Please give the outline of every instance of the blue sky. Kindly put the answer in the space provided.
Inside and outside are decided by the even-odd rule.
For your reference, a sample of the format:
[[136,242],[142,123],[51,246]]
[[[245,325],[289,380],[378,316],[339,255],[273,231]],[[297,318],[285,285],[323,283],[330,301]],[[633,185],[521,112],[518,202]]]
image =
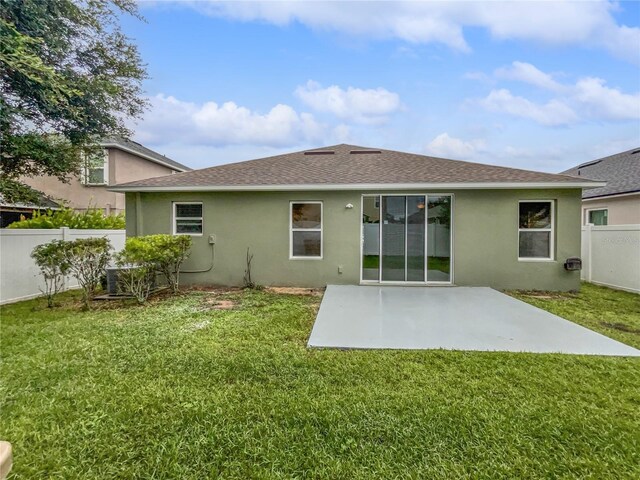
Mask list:
[[581,162],[640,146],[640,2],[428,2],[299,2],[239,3],[160,1],[139,3],[146,23],[123,17],[124,31],[137,43],[151,78],[144,85],[152,107],[134,126],[134,139],[189,166],[198,168],[343,142],[537,170],[560,171]]

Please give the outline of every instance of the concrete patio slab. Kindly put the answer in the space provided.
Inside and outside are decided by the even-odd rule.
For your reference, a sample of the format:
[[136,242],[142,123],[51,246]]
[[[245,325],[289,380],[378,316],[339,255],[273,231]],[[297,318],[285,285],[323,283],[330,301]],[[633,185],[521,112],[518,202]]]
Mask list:
[[487,287],[425,287],[329,285],[326,290],[308,343],[309,347],[413,349],[438,349],[578,354],[620,356],[640,356],[640,350],[631,347],[502,293]]

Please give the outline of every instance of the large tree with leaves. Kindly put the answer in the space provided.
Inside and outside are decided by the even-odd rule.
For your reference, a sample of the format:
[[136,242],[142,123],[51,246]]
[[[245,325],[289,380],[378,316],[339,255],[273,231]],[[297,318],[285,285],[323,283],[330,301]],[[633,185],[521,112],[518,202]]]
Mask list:
[[141,88],[146,72],[136,47],[122,32],[119,23],[120,15],[131,15],[141,20],[134,0],[1,0],[0,9],[0,175],[13,180],[20,176],[51,175],[64,180],[79,170],[81,151],[91,147],[98,138],[116,135],[126,136],[130,134],[125,125],[126,119],[140,116],[146,105]]

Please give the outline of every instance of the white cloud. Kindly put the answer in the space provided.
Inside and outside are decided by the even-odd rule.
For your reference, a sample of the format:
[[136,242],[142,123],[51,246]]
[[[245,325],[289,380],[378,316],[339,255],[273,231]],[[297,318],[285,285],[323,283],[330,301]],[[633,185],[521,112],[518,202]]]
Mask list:
[[297,22],[314,29],[334,31],[346,34],[380,39],[395,38],[414,44],[441,43],[455,50],[466,52],[471,50],[464,37],[464,27],[478,27],[487,29],[494,38],[502,40],[515,39],[555,45],[595,46],[634,63],[640,62],[640,28],[618,25],[611,12],[618,4],[604,0],[586,2],[558,1],[536,2],[431,2],[413,2],[409,1],[383,2],[211,2],[197,1],[184,3],[205,14],[242,21],[262,21],[281,26]]
[[514,95],[507,89],[495,89],[477,103],[489,111],[508,114],[513,116],[531,119],[540,124],[549,126],[564,125],[590,120],[607,121],[640,120],[640,92],[629,94],[607,86],[604,79],[589,77],[580,79],[574,84],[563,84],[556,81],[551,75],[540,70],[533,65],[522,62],[514,62],[511,66],[498,69],[494,72],[494,77],[525,82],[553,92],[556,96],[545,103],[536,103],[523,97]]
[[621,120],[640,119],[640,92],[635,94],[625,94],[616,89],[605,86],[606,82],[602,79],[589,77],[580,80],[576,83],[574,95],[575,100],[583,104],[589,115],[596,118],[615,120]]
[[426,153],[431,155],[448,158],[461,159],[470,159],[480,152],[485,150],[486,146],[485,142],[480,139],[465,141],[458,138],[451,137],[446,131],[433,139],[425,148]]
[[554,99],[542,105],[537,104],[519,96],[514,96],[508,89],[499,89],[497,90],[492,90],[488,96],[480,101],[481,105],[490,111],[501,113],[506,113],[514,116],[526,118],[533,120],[543,125],[552,126],[563,125],[574,123],[578,118],[574,111],[569,107],[560,101]]
[[543,72],[530,63],[514,61],[510,67],[504,67],[497,69],[493,74],[498,78],[510,80],[515,80],[527,83],[546,89],[554,91],[560,91],[564,89],[562,85],[553,79],[551,75]]
[[342,119],[365,124],[376,124],[384,122],[388,115],[400,109],[400,100],[398,95],[383,88],[369,89],[364,89],[349,87],[345,90],[335,85],[325,88],[316,82],[309,80],[306,85],[298,87],[295,91],[296,96],[309,107],[321,112],[329,112]]
[[173,139],[188,140],[202,144],[218,146],[231,145],[254,145],[276,147],[298,145],[304,142],[318,141],[324,136],[325,127],[317,122],[311,114],[297,112],[288,105],[278,104],[265,113],[259,113],[231,102],[226,102],[220,105],[215,102],[208,102],[201,104],[182,101],[173,97],[160,94],[150,98],[151,106],[150,110],[137,128],[137,137],[143,142],[155,143]]

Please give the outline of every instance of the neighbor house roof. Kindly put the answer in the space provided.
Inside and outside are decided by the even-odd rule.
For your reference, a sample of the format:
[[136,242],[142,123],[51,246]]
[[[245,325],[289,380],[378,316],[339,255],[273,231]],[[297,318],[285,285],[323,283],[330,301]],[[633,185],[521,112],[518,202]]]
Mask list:
[[114,186],[109,190],[118,191],[208,191],[241,190],[343,190],[417,188],[498,188],[581,187],[604,185],[574,177],[446,159],[396,151],[341,144],[332,146],[223,165],[167,176],[136,181]]
[[581,164],[561,173],[588,179],[606,181],[606,186],[592,189],[583,192],[583,198],[590,198],[629,193],[640,192],[640,147],[630,150]]
[[116,148],[136,155],[158,164],[166,166],[178,172],[183,172],[192,171],[192,169],[150,149],[134,141],[118,137],[104,139],[100,143],[101,146],[107,148]]
[[7,210],[29,210],[34,209],[38,210],[43,209],[58,209],[62,206],[41,192],[35,191],[39,195],[39,199],[37,203],[26,201],[9,201],[2,192],[0,195],[0,208]]

